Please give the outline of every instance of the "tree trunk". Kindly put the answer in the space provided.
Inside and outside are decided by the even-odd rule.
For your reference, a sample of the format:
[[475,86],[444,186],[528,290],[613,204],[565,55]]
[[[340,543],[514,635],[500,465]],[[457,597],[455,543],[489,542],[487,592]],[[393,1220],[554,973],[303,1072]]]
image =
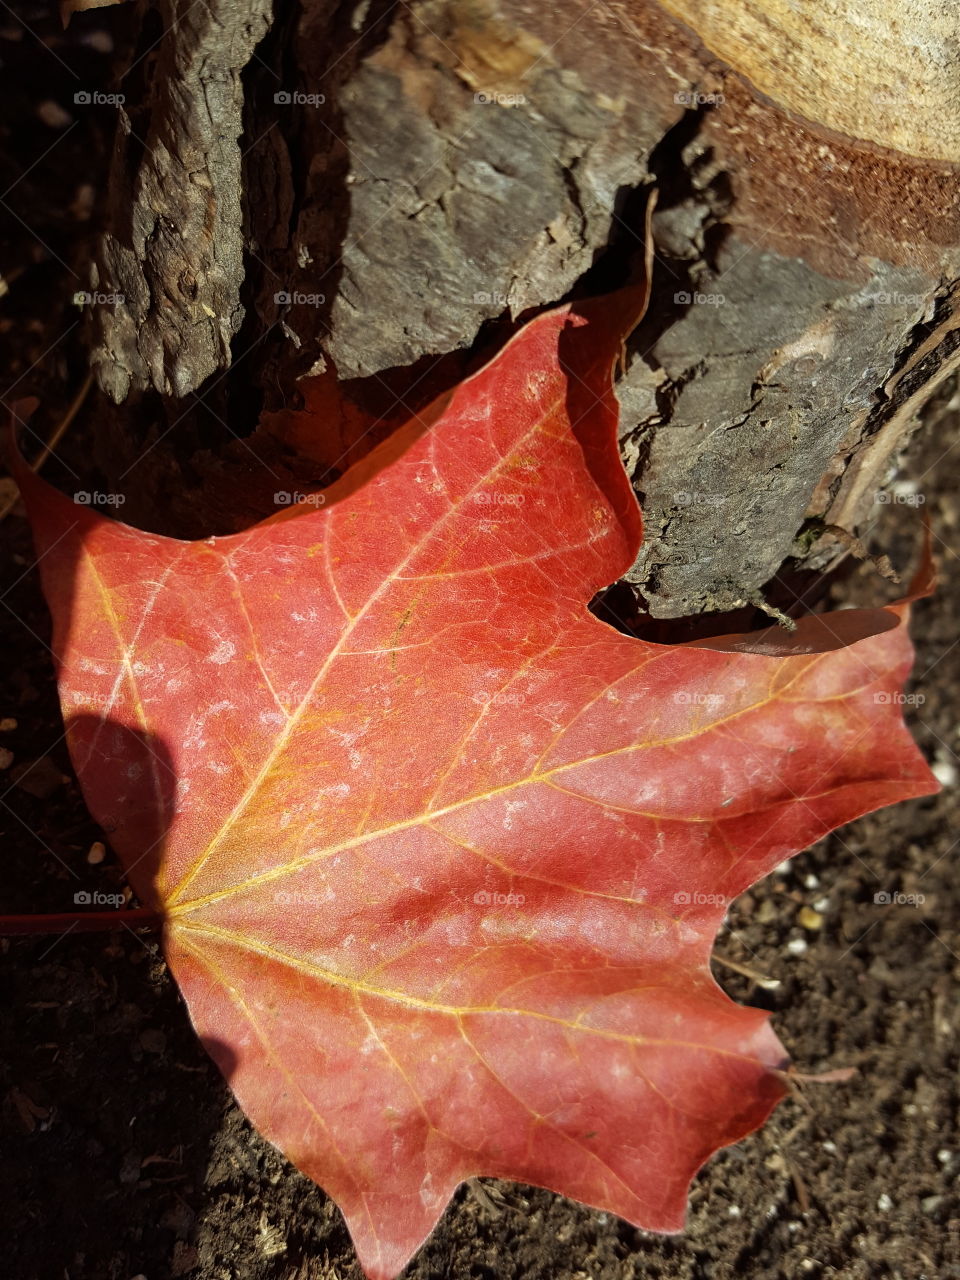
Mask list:
[[127,465],[144,443],[128,426],[146,415],[181,440],[196,416],[190,392],[239,432],[296,396],[296,379],[333,369],[359,395],[385,383],[410,402],[431,360],[472,347],[486,322],[558,300],[581,284],[615,284],[642,236],[642,206],[656,185],[656,262],[651,310],[632,342],[633,361],[622,383],[623,455],[645,509],[646,542],[630,577],[655,618],[729,609],[753,600],[786,560],[821,569],[843,554],[847,541],[829,527],[860,534],[926,399],[960,364],[960,115],[943,107],[960,96],[954,16],[936,0],[862,0],[855,15],[843,0],[791,4],[786,0],[577,0],[549,5],[529,0],[309,0],[274,14],[267,0],[164,0],[145,16],[113,164],[109,229],[100,243],[94,285],[124,294],[124,308],[96,308],[94,347],[99,383],[121,407],[108,454]]

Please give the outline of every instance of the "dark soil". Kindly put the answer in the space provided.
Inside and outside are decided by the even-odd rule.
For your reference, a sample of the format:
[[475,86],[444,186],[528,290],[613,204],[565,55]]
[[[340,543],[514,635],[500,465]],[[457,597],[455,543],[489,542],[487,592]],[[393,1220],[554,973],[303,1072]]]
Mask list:
[[[654,1238],[612,1217],[529,1187],[488,1182],[462,1190],[408,1275],[483,1280],[648,1277],[677,1280],[742,1276],[920,1280],[960,1277],[960,1210],[958,1206],[956,939],[950,930],[957,899],[952,856],[960,815],[956,778],[960,665],[957,543],[960,513],[952,482],[959,423],[956,405],[922,436],[905,468],[927,500],[943,576],[937,597],[918,606],[913,630],[919,647],[915,692],[925,700],[907,713],[924,753],[948,782],[941,795],[888,810],[843,829],[738,900],[717,945],[721,954],[781,981],[772,991],[719,967],[716,975],[736,998],[771,1009],[775,1027],[802,1073],[855,1067],[849,1083],[810,1084],[782,1105],[765,1130],[715,1158],[694,1184],[687,1230],[680,1238]],[[198,1042],[153,941],[124,932],[4,940],[0,1135],[2,1275],[13,1280],[334,1280],[360,1277],[341,1218],[328,1200],[253,1132]],[[84,375],[83,349],[70,296],[87,281],[73,276],[88,252],[92,189],[101,181],[111,121],[73,108],[74,91],[104,83],[111,55],[89,44],[92,32],[116,29],[117,22],[89,12],[64,36],[48,9],[23,5],[0,14],[5,120],[0,148],[3,194],[0,266],[10,290],[0,301],[3,402],[31,393],[42,397],[39,431],[55,422]],[[0,719],[14,718],[17,727],[0,730],[0,746],[15,757],[0,777],[5,912],[69,911],[77,891],[118,892],[124,883],[112,854],[92,864],[87,853],[101,834],[86,814],[64,747],[42,602],[26,522],[18,507],[2,523]],[[917,536],[914,509],[892,504],[875,544],[903,565]],[[888,586],[863,568],[844,586],[845,599],[889,598]],[[51,125],[46,100],[58,102],[76,123]],[[916,905],[882,905],[875,894],[915,895]],[[817,929],[800,923],[804,906],[823,917]],[[17,769],[38,759],[48,762],[27,778]]]

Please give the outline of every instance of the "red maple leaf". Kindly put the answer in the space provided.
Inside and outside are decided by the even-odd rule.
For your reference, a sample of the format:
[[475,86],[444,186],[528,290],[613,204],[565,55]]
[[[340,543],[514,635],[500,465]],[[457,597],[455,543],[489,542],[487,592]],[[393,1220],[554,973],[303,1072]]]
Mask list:
[[903,604],[845,624],[867,637],[826,652],[764,653],[749,639],[696,648],[653,645],[619,634],[587,612],[589,598],[632,564],[640,539],[639,512],[618,457],[611,366],[618,326],[601,312],[561,309],[537,318],[489,365],[371,454],[331,489],[240,534],[186,543],[129,528],[21,473],[50,603],[70,750],[92,813],[107,829],[140,898],[163,912],[166,955],[195,1025],[253,1123],[338,1202],[369,1276],[394,1277],[429,1233],[461,1179],[482,1173],[540,1184],[661,1232],[681,1228],[690,1177],[712,1152],[757,1127],[783,1094],[784,1051],[760,1010],[737,1006],[714,984],[707,961],[728,902],[785,858],[865,811],[937,788],[903,725],[895,696],[912,660]]

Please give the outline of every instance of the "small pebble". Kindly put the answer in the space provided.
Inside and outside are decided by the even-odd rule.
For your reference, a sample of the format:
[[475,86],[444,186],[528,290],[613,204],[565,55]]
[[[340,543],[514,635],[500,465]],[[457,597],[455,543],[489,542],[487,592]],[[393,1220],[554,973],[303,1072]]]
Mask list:
[[140,1044],[146,1052],[157,1054],[162,1054],[165,1050],[167,1041],[166,1035],[162,1030],[156,1029],[146,1029],[140,1034],[139,1039]]
[[788,941],[787,945],[787,949],[789,953],[796,956],[803,955],[809,947],[806,940],[802,938],[793,938]]
[[800,911],[798,915],[798,919],[801,926],[805,929],[812,931],[818,931],[823,926],[823,916],[818,912],[805,905]]
[[128,1186],[140,1180],[141,1158],[136,1152],[128,1152],[123,1158],[118,1176],[121,1184]]
[[12,717],[5,717],[0,720],[0,732],[11,732],[17,729],[18,723],[16,719]]
[[808,889],[814,889],[819,887],[819,879],[816,875],[811,873],[804,878],[804,886]]
[[193,1273],[198,1264],[199,1254],[196,1248],[182,1240],[177,1240],[174,1246],[171,1262],[171,1273],[173,1277],[186,1276]]
[[893,1203],[890,1197],[885,1192],[877,1199],[877,1207],[880,1212],[889,1212],[893,1207]]
[[830,902],[829,898],[825,897],[821,897],[814,902],[813,907],[816,912],[823,913],[829,908]]
[[879,956],[874,958],[869,967],[868,972],[872,978],[885,984],[896,986],[898,981],[897,973],[892,969],[882,956]]
[[49,798],[68,780],[56,767],[47,755],[35,761],[18,765],[14,773],[16,786],[38,799],[44,800]]
[[942,1148],[937,1153],[937,1158],[940,1163],[945,1164],[951,1163],[953,1153],[948,1149]]
[[739,1206],[735,1204],[728,1205],[727,1213],[730,1218],[739,1218],[741,1215],[741,1210]]
[[38,105],[37,114],[41,121],[50,128],[62,129],[68,127],[73,121],[73,116],[53,100],[45,100]]
[[107,30],[96,29],[84,33],[81,37],[81,42],[98,53],[109,54],[114,51],[114,41],[112,36]]
[[821,1148],[831,1154],[836,1153],[837,1149],[836,1144],[829,1140],[828,1140],[821,1143]]
[[69,207],[69,212],[78,221],[89,221],[94,208],[96,197],[96,191],[92,184],[84,183],[77,187],[74,198]]
[[942,1203],[944,1198],[943,1195],[935,1195],[924,1197],[921,1201],[921,1207],[924,1213],[929,1214],[935,1213]]
[[97,865],[103,862],[106,854],[106,850],[105,845],[101,842],[94,842],[89,849],[87,856],[87,863],[93,865]]
[[932,771],[937,780],[945,787],[949,787],[956,784],[958,776],[957,770],[954,764],[948,760],[944,759],[936,759],[931,767]]
[[0,747],[0,770],[6,770],[11,766],[14,760],[14,755],[10,750]]

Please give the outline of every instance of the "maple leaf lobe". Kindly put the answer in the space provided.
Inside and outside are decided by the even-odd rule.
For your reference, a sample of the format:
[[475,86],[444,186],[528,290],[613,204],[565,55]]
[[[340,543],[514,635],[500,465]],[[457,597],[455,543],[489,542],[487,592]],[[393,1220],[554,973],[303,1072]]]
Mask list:
[[587,612],[588,600],[634,561],[640,518],[618,455],[610,368],[618,337],[601,316],[556,311],[536,319],[424,424],[413,423],[332,487],[324,504],[286,512],[243,533],[192,544],[145,534],[73,504],[35,478],[23,477],[51,608],[71,753],[93,816],[113,821],[112,839],[140,896],[166,912],[165,951],[196,1026],[254,1124],[338,1201],[369,1275],[392,1278],[429,1233],[460,1180],[483,1173],[544,1185],[658,1231],[681,1228],[689,1178],[713,1151],[757,1127],[783,1094],[784,1052],[763,1011],[739,1007],[717,987],[707,968],[714,935],[732,898],[792,853],[869,808],[934,789],[893,699],[911,660],[902,613],[890,629],[833,652],[784,657],[648,644],[619,634]]

